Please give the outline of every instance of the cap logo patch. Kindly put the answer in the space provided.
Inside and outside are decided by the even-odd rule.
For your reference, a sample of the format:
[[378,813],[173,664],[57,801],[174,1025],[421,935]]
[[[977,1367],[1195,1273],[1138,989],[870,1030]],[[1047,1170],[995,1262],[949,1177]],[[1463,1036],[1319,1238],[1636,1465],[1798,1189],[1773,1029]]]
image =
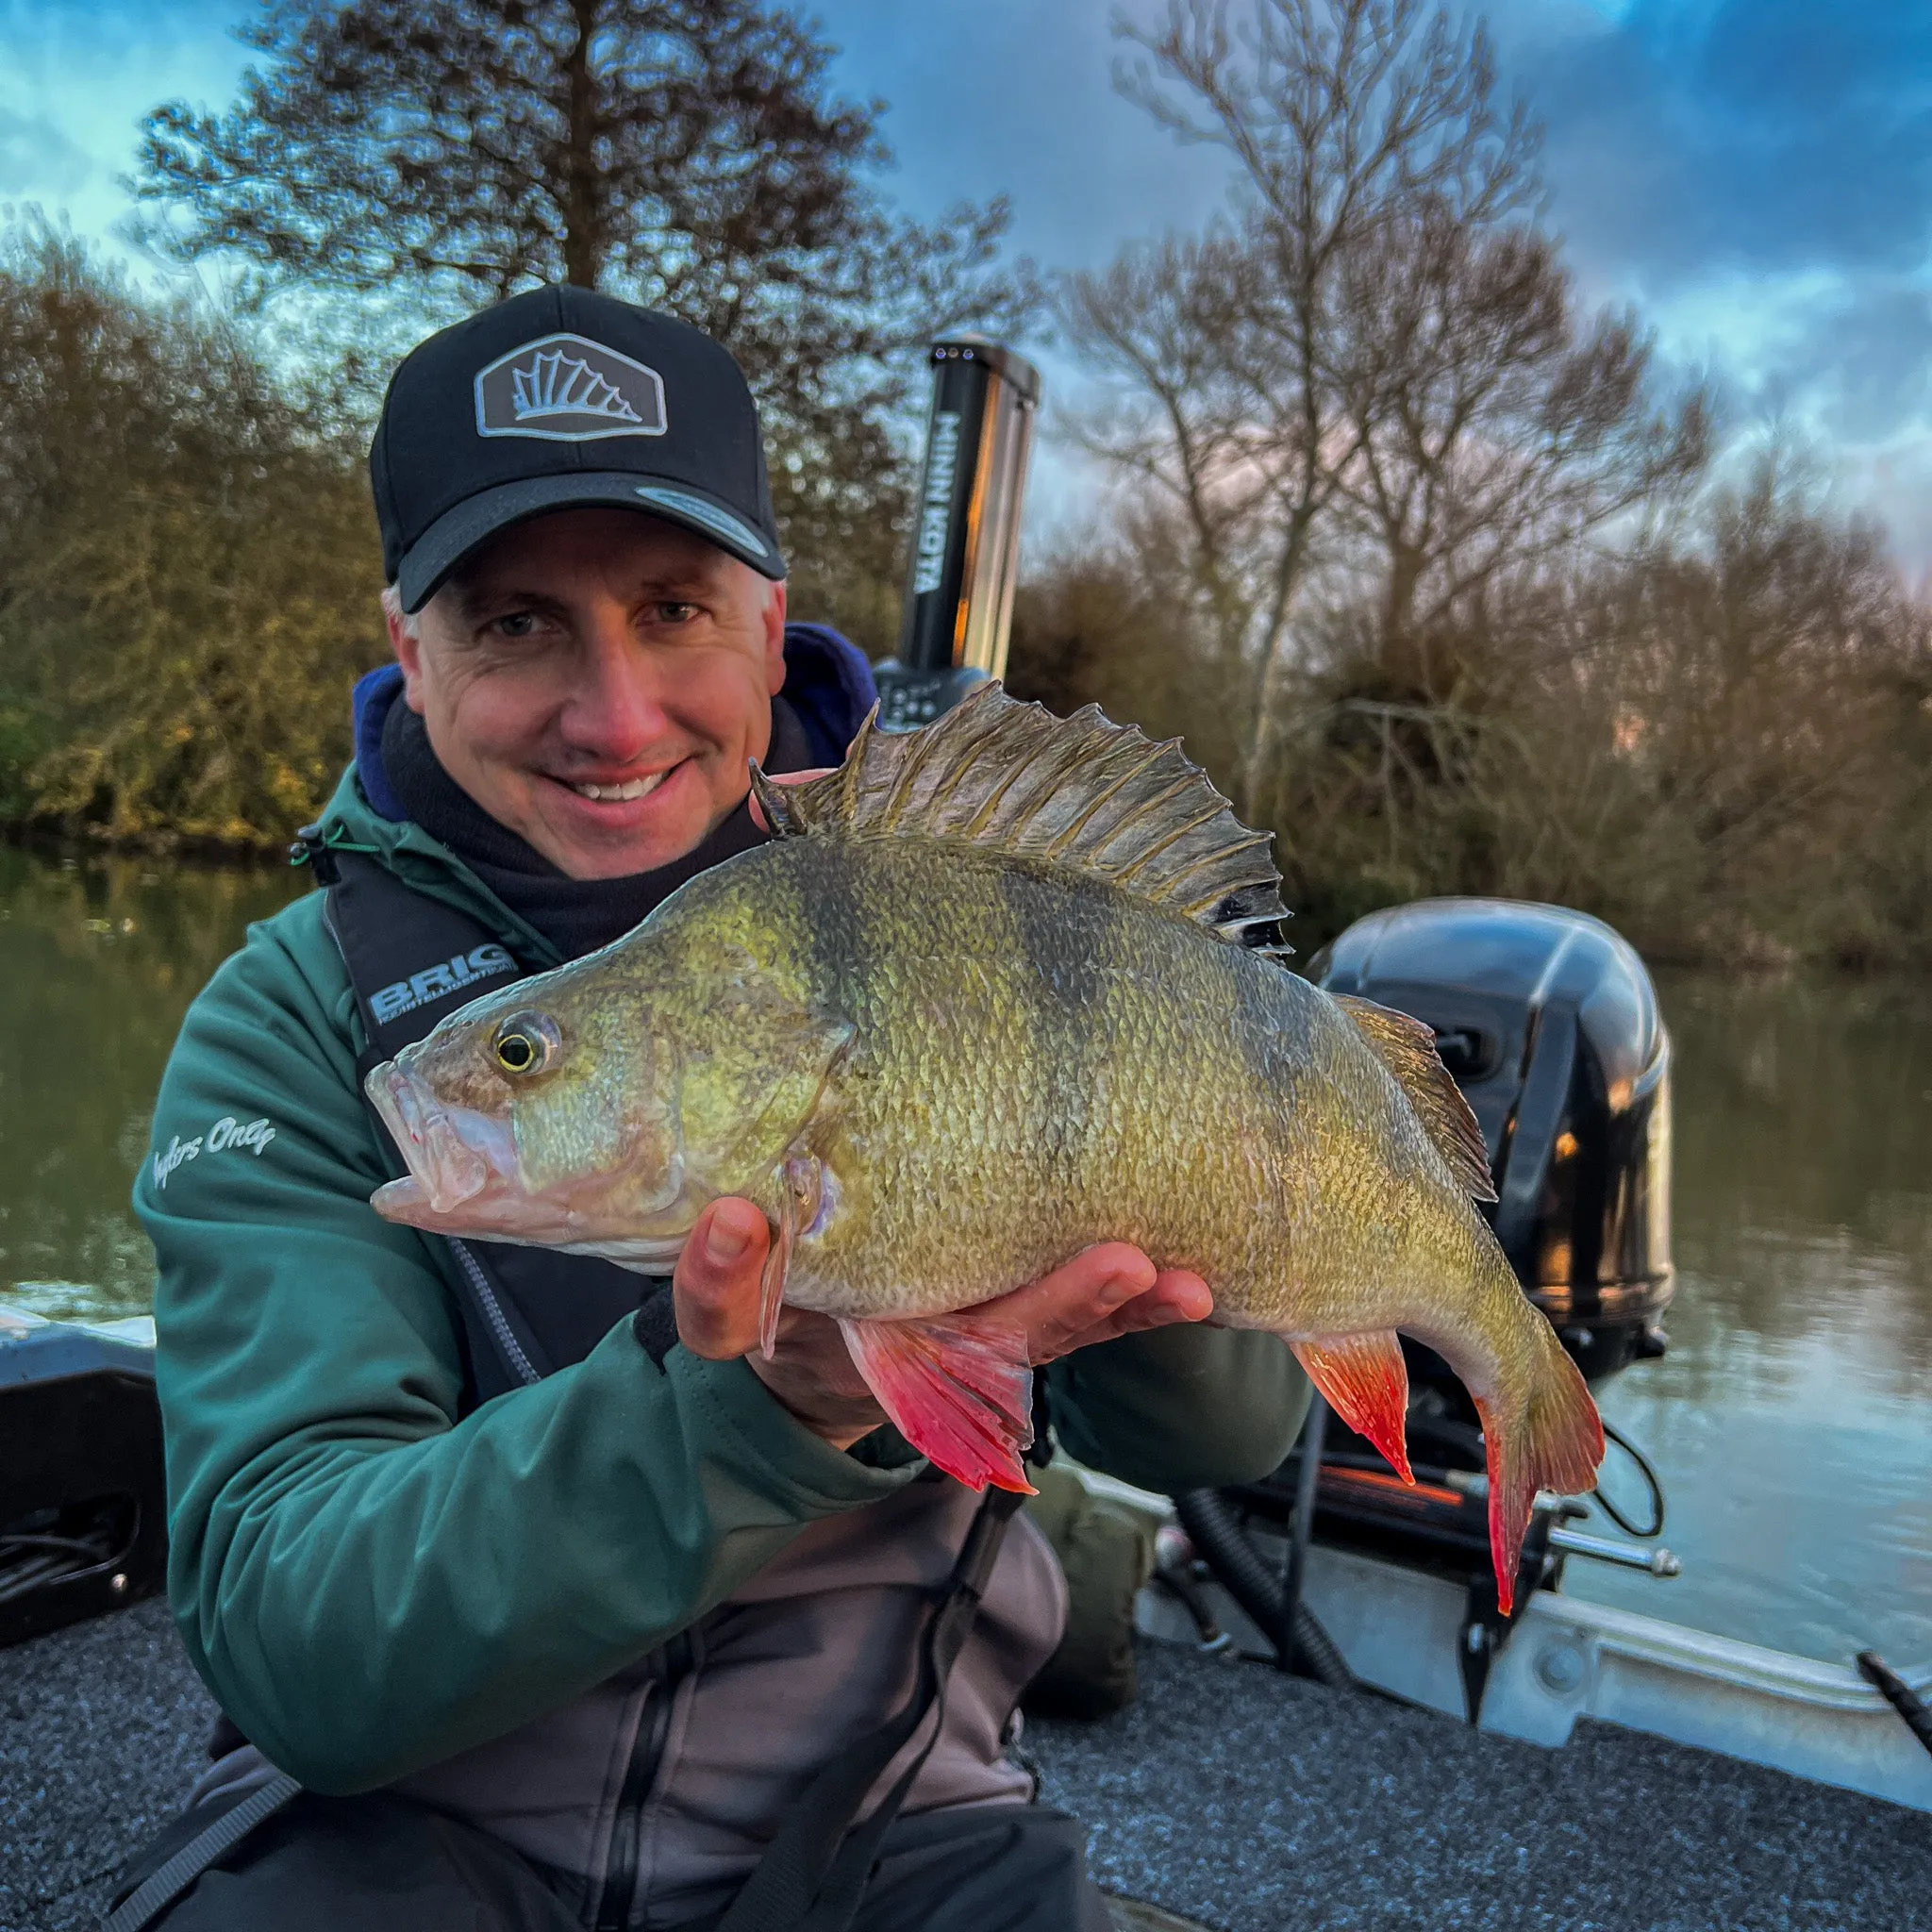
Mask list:
[[585,441],[615,437],[663,435],[666,425],[663,385],[658,372],[590,339],[560,332],[527,342],[497,358],[478,374],[475,383],[477,432],[481,437],[522,437],[558,441]]

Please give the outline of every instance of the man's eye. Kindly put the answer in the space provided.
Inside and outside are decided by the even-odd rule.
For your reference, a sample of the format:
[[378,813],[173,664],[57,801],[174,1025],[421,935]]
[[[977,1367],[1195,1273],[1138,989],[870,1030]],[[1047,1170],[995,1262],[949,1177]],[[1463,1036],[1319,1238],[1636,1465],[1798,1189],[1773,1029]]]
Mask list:
[[531,612],[514,612],[500,617],[492,621],[491,627],[501,636],[519,639],[532,636],[537,626],[539,619]]
[[690,623],[699,614],[699,607],[692,602],[670,601],[658,604],[656,608],[656,614],[659,622],[675,625]]

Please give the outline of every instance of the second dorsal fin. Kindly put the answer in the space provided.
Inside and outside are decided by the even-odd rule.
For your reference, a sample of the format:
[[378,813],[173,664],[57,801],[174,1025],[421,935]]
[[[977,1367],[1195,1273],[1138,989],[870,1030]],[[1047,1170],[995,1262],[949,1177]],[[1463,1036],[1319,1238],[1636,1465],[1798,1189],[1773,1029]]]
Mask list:
[[1330,995],[1354,1023],[1399,1085],[1456,1178],[1477,1200],[1491,1202],[1497,1199],[1481,1130],[1470,1107],[1439,1056],[1433,1028],[1412,1016],[1352,995]]
[[858,838],[913,836],[974,844],[1102,879],[1224,933],[1233,944],[1262,922],[1285,918],[1269,835],[1241,826],[1228,803],[1174,741],[1151,741],[1137,727],[1115,724],[1091,705],[1063,720],[1038,704],[1021,703],[993,683],[984,686],[931,725],[908,733],[883,733],[869,716],[838,771],[796,786],[775,786],[754,766],[753,782],[769,821],[781,836],[833,831]]

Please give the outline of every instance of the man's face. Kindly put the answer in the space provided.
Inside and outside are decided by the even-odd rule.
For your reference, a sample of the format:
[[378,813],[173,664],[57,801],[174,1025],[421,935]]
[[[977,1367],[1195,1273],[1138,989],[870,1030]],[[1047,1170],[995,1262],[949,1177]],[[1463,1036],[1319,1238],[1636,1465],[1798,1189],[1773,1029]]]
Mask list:
[[507,528],[473,554],[422,610],[415,639],[391,618],[391,641],[406,675],[406,700],[424,719],[431,745],[445,770],[483,809],[575,878],[608,878],[658,868],[690,853],[746,795],[748,760],[768,751],[771,698],[783,685],[784,590],[703,540],[638,511],[582,508],[556,512]]

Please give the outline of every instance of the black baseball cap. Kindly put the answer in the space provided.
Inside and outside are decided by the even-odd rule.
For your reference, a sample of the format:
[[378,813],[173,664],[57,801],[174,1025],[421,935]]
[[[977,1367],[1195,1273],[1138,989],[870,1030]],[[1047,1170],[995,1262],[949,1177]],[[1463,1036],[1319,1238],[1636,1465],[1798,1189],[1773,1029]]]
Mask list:
[[391,381],[369,458],[386,575],[408,612],[419,611],[465,556],[497,530],[547,510],[594,505],[631,508],[684,526],[774,580],[786,575],[772,505],[757,408],[741,370],[725,349],[697,329],[670,316],[576,287],[547,287],[511,298],[435,334],[405,357]]

